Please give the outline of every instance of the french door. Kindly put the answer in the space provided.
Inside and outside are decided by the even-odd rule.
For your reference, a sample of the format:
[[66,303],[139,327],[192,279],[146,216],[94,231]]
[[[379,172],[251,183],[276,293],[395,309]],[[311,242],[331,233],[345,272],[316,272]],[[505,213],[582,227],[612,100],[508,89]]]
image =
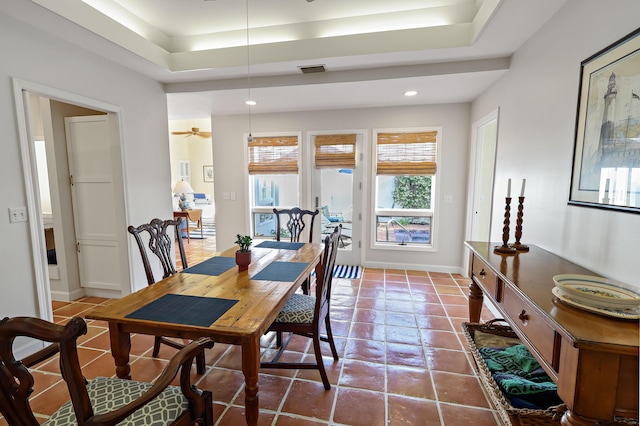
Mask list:
[[318,241],[322,240],[334,230],[336,226],[342,225],[342,235],[337,256],[337,263],[345,265],[361,265],[361,223],[362,187],[360,154],[362,145],[363,133],[350,133],[355,141],[353,145],[354,162],[348,165],[336,161],[335,167],[326,162],[320,167],[318,141],[326,134],[310,134],[310,145],[315,147],[313,162],[314,166],[313,187],[312,195],[314,202],[314,206],[320,210],[319,221],[319,231],[316,227],[316,232],[320,237]]

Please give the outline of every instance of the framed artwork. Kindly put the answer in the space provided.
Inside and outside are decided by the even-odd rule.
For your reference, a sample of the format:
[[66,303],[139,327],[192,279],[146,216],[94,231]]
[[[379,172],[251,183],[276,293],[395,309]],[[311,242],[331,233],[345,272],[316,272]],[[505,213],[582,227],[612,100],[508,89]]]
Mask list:
[[582,62],[581,68],[571,186],[569,204],[640,213],[640,28]]
[[214,180],[214,173],[213,166],[211,165],[205,165],[207,166],[203,166],[203,181],[206,182],[213,182]]

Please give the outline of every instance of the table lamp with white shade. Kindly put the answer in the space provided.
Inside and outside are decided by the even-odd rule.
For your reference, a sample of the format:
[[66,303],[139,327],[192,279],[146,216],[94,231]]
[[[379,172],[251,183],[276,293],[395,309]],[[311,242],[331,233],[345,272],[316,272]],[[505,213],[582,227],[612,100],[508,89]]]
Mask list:
[[195,192],[188,182],[184,180],[179,180],[175,185],[173,189],[173,193],[180,194],[179,208],[183,211],[188,210],[189,206],[189,202],[186,197],[186,193],[193,193]]

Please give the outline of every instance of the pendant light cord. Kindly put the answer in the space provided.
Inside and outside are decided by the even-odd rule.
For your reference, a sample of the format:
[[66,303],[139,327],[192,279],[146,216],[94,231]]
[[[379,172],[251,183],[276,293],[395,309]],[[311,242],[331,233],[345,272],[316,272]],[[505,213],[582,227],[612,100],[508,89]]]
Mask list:
[[[248,101],[252,101],[251,94],[251,82],[250,59],[250,49],[249,26],[249,0],[246,0],[246,36],[247,58],[247,81],[248,97]],[[252,127],[251,112],[251,105],[247,104],[249,108],[249,140],[252,140],[252,136],[251,131]]]

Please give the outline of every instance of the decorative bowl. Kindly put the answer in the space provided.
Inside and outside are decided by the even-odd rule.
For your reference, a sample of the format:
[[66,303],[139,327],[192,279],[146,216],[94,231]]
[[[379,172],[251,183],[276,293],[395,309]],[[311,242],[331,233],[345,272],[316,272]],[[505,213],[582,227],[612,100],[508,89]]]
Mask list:
[[627,284],[602,277],[572,274],[561,274],[553,277],[555,284],[574,299],[584,304],[587,304],[617,309],[622,308],[635,308],[640,306],[640,289]]

